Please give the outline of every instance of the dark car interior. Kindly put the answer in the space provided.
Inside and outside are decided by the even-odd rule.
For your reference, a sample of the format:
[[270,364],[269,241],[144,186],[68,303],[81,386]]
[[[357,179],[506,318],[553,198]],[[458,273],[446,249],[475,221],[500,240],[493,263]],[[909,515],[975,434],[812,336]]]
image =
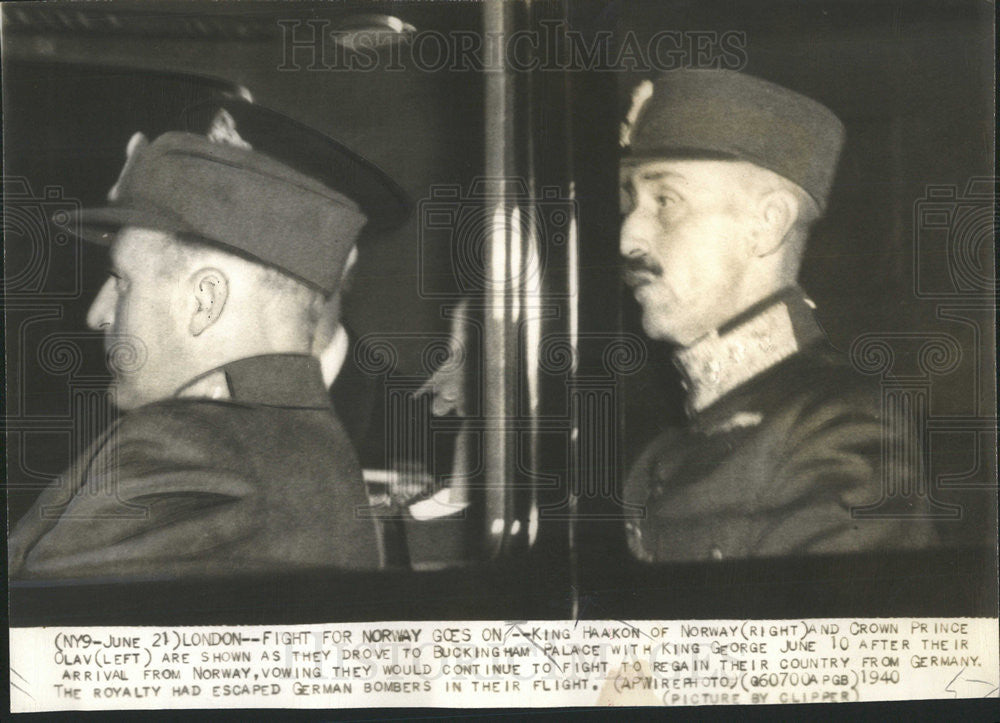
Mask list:
[[[218,4],[196,18],[176,3],[26,4],[4,13],[4,248],[6,501],[10,526],[115,414],[103,393],[108,381],[100,335],[86,330],[86,309],[105,277],[107,254],[65,233],[51,219],[76,208],[100,203],[119,173],[127,140],[139,129],[151,138],[174,127],[185,107],[220,94],[242,94],[339,139],[398,179],[413,201],[412,215],[399,229],[363,239],[343,314],[368,384],[380,390],[365,437],[356,441],[375,517],[383,532],[385,568],[363,573],[324,568],[220,579],[10,581],[10,622],[16,626],[83,624],[181,624],[464,619],[629,619],[996,615],[996,490],[994,297],[976,284],[993,269],[990,242],[961,262],[969,278],[948,277],[949,238],[921,220],[937,189],[957,189],[973,205],[993,196],[992,43],[985,7],[873,2],[849,12],[782,0],[766,18],[739,4],[560,2],[514,5],[493,16],[477,3]],[[641,48],[661,29],[745,33],[730,42],[747,49],[747,70],[810,93],[840,113],[850,133],[829,209],[810,240],[801,280],[820,306],[819,319],[835,347],[846,352],[863,332],[910,332],[954,338],[965,352],[953,367],[920,379],[909,366],[884,373],[885,385],[905,379],[926,398],[926,465],[919,494],[931,496],[941,545],[934,550],[661,564],[633,560],[625,542],[621,488],[630,463],[658,432],[684,419],[683,399],[668,347],[644,338],[635,304],[618,277],[618,125],[640,71],[632,67],[548,68],[508,75],[473,63],[457,68],[400,52],[398,68],[367,71],[340,67],[367,31],[379,38],[365,52],[391,55],[418,29],[459,35],[553,25],[572,28],[571,44],[635,38]],[[515,214],[505,247],[511,255],[497,277],[489,222],[498,207]],[[896,359],[905,366],[920,353],[902,336]],[[304,38],[333,30],[322,58]]]

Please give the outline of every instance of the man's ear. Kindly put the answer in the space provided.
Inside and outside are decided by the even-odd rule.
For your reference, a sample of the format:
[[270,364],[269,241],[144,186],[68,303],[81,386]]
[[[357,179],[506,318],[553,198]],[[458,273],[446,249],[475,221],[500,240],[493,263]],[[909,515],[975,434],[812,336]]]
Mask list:
[[764,257],[775,253],[782,245],[799,214],[799,201],[790,191],[784,189],[774,189],[765,194],[758,202],[751,254],[756,257]]
[[228,298],[229,289],[227,276],[217,268],[201,268],[191,276],[192,289],[196,304],[196,308],[190,320],[189,331],[194,336],[198,336],[218,320],[222,313]]

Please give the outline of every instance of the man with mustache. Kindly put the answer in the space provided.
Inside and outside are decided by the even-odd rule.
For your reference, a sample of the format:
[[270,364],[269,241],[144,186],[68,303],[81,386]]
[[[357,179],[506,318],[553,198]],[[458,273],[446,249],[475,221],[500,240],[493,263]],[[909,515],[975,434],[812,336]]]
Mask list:
[[381,564],[380,534],[370,514],[357,456],[326,395],[321,360],[312,353],[319,318],[336,301],[358,237],[365,225],[394,223],[406,212],[406,200],[385,174],[331,139],[288,118],[236,97],[189,108],[181,128],[149,141],[139,132],[128,143],[126,163],[103,208],[82,210],[78,223],[84,239],[110,246],[110,274],[88,310],[87,325],[104,334],[110,357],[116,344],[129,344],[135,356],[114,371],[113,399],[124,414],[39,499],[9,537],[9,564],[12,577],[135,579],[274,572],[314,566],[373,569]]
[[[725,70],[673,71],[637,87],[623,132],[622,197],[626,207],[620,242],[626,280],[642,310],[642,325],[650,338],[672,342],[687,394],[688,426],[669,430],[652,442],[631,469],[625,488],[625,500],[643,511],[627,519],[626,530],[631,552],[646,561],[742,558],[920,547],[936,540],[930,521],[915,514],[912,499],[884,501],[876,516],[857,513],[879,502],[883,492],[883,442],[901,444],[881,415],[879,390],[835,354],[813,316],[814,305],[796,281],[810,226],[824,212],[846,131],[832,111],[808,98],[752,76]],[[894,480],[908,471],[893,468]]]

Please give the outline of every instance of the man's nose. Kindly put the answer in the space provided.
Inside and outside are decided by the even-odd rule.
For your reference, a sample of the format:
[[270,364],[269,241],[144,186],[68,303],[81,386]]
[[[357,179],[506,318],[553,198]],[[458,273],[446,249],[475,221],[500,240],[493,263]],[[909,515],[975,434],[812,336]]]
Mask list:
[[102,330],[112,325],[114,321],[115,298],[114,300],[114,279],[109,278],[104,283],[88,310],[87,321],[89,328],[96,330]]
[[626,218],[622,225],[620,236],[620,253],[622,257],[627,258],[649,255],[656,230],[655,217],[636,207]]

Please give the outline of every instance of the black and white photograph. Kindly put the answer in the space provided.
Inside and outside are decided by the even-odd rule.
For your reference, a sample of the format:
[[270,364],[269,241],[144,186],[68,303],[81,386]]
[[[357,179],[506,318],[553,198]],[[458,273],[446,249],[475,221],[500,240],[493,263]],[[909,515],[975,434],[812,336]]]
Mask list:
[[398,0],[109,0],[2,4],[4,416],[11,711],[564,708],[761,705],[809,716],[818,704],[998,698],[995,5],[984,0]]

